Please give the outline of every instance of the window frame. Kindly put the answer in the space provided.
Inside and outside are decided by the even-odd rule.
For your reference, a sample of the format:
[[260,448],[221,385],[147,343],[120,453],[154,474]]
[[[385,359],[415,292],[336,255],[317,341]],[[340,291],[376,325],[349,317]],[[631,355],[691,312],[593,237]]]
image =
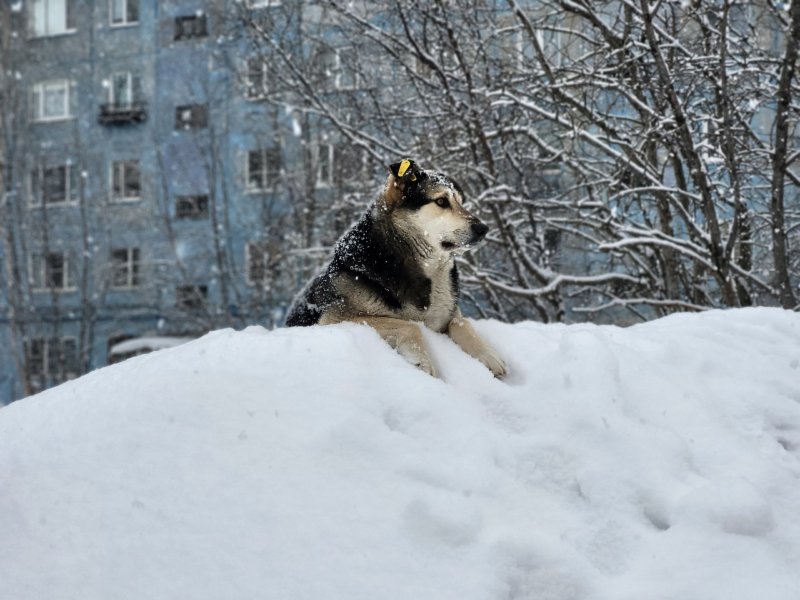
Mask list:
[[[175,307],[181,310],[205,310],[209,307],[208,300],[209,302],[208,287],[206,284],[189,284],[176,286],[175,290],[176,296]],[[196,306],[192,306],[184,303],[190,296],[194,298],[198,298],[202,301]]]
[[[108,90],[107,99],[110,106],[117,110],[128,110],[140,104],[142,95],[141,90],[141,80],[140,76],[131,71],[121,71],[112,73],[108,81]],[[115,84],[117,79],[124,76],[126,82],[126,86],[128,97],[127,101],[121,103],[117,98],[117,93]]]
[[[142,185],[140,161],[136,159],[124,159],[120,160],[111,160],[109,167],[109,203],[116,204],[132,203],[141,201],[142,195]],[[138,172],[139,184],[137,196],[125,196],[124,193],[128,177],[126,165],[136,165]],[[120,170],[120,178],[121,188],[124,194],[120,196],[115,196],[114,178],[118,169]]]
[[[71,19],[74,21],[74,0],[28,0],[28,13],[27,11],[28,27],[27,27],[29,38],[34,39],[50,37],[54,37],[73,34],[77,32],[77,26],[69,27]],[[50,11],[50,5],[55,2],[59,2],[63,3],[65,20],[63,29],[51,31],[48,26],[48,15]],[[41,2],[44,6],[45,20],[45,31],[42,33],[37,32],[36,27],[35,11],[37,2]],[[69,18],[72,12],[72,19]]]
[[[208,194],[192,194],[188,195],[175,195],[175,218],[179,220],[192,221],[206,219],[210,217],[210,206]],[[193,207],[191,211],[179,210],[179,202],[187,203],[191,203]]]
[[[197,103],[195,104],[180,105],[175,107],[175,131],[181,131],[207,129],[209,120],[208,107],[208,103]],[[188,110],[191,114],[189,123],[184,122],[180,114]],[[202,114],[202,119],[197,118]]]
[[[141,5],[139,4],[139,0],[109,0],[109,26],[113,28],[120,28],[138,26],[140,22],[140,13]],[[114,22],[114,5],[116,1],[121,1],[124,5],[123,11],[124,16],[124,20],[120,22]],[[136,3],[136,8],[137,16],[135,21],[128,19],[129,10],[128,9],[130,3]]]
[[[326,141],[315,144],[313,157],[314,161],[314,167],[315,187],[325,189],[334,186],[334,175],[333,177],[335,155],[334,144]],[[323,178],[321,172],[324,165],[320,158],[327,153],[327,177]]]
[[340,91],[350,91],[361,90],[366,86],[361,72],[355,68],[357,61],[355,60],[356,50],[353,46],[346,45],[344,46],[338,46],[333,49],[336,58],[335,63],[336,72],[334,78],[334,89]]
[[252,9],[257,9],[274,8],[282,6],[282,0],[246,0],[246,4],[247,8]]
[[[203,12],[202,14],[178,15],[174,17],[174,30],[173,41],[177,42],[205,38],[209,36],[208,17],[207,13]],[[187,33],[184,27],[184,23],[193,23],[191,34]],[[202,23],[202,31],[198,31],[197,23]]]
[[[110,289],[121,291],[138,289],[142,287],[141,258],[141,251],[139,247],[125,247],[111,249],[111,266]],[[126,281],[124,284],[116,284],[116,278],[118,273],[124,268],[124,272]],[[115,254],[123,252],[126,254],[124,262],[116,260]]]
[[536,39],[549,66],[557,69],[562,67],[564,60],[565,42],[563,33],[559,30],[551,27],[539,28],[535,29]]
[[[259,148],[248,150],[245,156],[245,187],[246,193],[260,193],[269,192],[274,190],[281,177],[282,159],[280,147],[272,146],[271,147]],[[255,186],[251,185],[251,179],[252,173],[250,168],[251,164],[251,155],[258,152],[262,158],[262,165],[259,173],[264,184],[260,186]],[[270,170],[270,153],[274,153],[273,157],[277,159],[277,164]],[[271,171],[275,178],[270,177]]]
[[[252,286],[256,286],[263,285],[267,279],[268,259],[269,254],[264,241],[252,241],[245,244],[245,280],[247,285]],[[251,262],[256,255],[260,255],[262,263],[262,278],[258,280],[252,278]]]
[[[74,82],[68,79],[54,79],[35,83],[31,89],[31,98],[33,112],[32,121],[35,123],[46,123],[69,120],[73,119],[72,108],[72,90]],[[56,116],[44,116],[45,98],[45,93],[48,88],[53,88],[60,85],[64,95],[63,109],[65,109],[63,113]]]
[[[49,166],[39,165],[29,174],[29,206],[32,208],[54,208],[68,206],[77,206],[80,200],[78,192],[80,186],[76,185],[76,165],[68,161],[62,164],[53,165]],[[45,198],[45,185],[46,171],[65,168],[65,176],[64,201],[54,202],[48,202]]]
[[[55,292],[60,293],[69,292],[73,292],[77,290],[76,282],[72,282],[72,253],[67,250],[51,250],[44,253],[34,253],[29,256],[29,284],[32,292],[36,293]],[[62,277],[64,281],[63,285],[59,287],[47,285],[48,273],[47,263],[48,257],[61,255],[63,263],[63,272]],[[37,280],[36,271],[40,272],[38,276],[40,280],[37,285]],[[42,259],[37,270],[37,259]]]
[[[268,94],[268,79],[267,62],[260,57],[256,56],[254,57],[248,57],[245,62],[245,98],[250,101],[256,101],[264,99]],[[260,73],[261,81],[254,83],[251,77],[252,70],[250,65],[257,61],[261,66],[261,71]],[[252,92],[256,89],[256,93]]]
[[[63,376],[66,380],[78,376],[80,369],[80,358],[78,352],[77,338],[73,336],[62,336],[58,337],[33,337],[25,342],[25,359],[29,374],[33,377],[48,378],[59,378]],[[53,372],[51,368],[50,361],[52,354],[50,347],[55,340],[59,345],[59,354],[66,358],[67,356],[63,349],[67,342],[71,342],[72,349],[72,356],[75,362],[73,370],[68,369],[69,364],[61,365],[61,372]],[[34,372],[31,367],[33,362],[32,359],[33,354],[32,348],[35,343],[41,343],[41,361],[42,367],[41,372]]]

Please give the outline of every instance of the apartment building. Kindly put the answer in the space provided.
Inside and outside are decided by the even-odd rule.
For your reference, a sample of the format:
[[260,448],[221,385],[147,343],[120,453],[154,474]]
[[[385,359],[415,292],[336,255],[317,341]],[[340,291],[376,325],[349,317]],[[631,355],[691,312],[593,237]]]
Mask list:
[[[28,0],[12,3],[6,12],[4,69],[11,74],[3,108],[4,166],[0,257],[14,276],[0,285],[0,403],[10,401],[135,353],[196,337],[213,328],[280,321],[294,289],[313,266],[304,259],[293,262],[281,254],[286,236],[297,235],[286,221],[301,213],[299,203],[327,202],[332,195],[334,145],[320,128],[306,128],[294,111],[259,102],[269,84],[261,61],[249,59],[247,44],[236,30],[235,10],[270,11],[281,3],[253,0],[247,4],[222,0]],[[299,246],[315,245],[309,237]]]

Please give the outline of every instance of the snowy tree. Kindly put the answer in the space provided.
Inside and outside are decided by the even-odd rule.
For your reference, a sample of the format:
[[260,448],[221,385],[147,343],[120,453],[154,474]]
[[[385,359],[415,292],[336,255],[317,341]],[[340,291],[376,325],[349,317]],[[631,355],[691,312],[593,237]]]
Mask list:
[[[797,83],[795,75],[800,7],[726,0],[711,2],[659,1],[516,0],[396,1],[386,6],[330,0],[312,3],[290,2],[271,9],[240,11],[274,83],[264,101],[293,108],[317,119],[353,148],[361,148],[381,163],[408,154],[461,180],[494,230],[480,256],[463,260],[467,296],[487,306],[485,313],[503,318],[533,317],[548,321],[587,314],[621,320],[620,308],[639,319],[673,311],[756,304],[796,305],[798,212],[795,140]],[[364,183],[376,190],[378,179]]]

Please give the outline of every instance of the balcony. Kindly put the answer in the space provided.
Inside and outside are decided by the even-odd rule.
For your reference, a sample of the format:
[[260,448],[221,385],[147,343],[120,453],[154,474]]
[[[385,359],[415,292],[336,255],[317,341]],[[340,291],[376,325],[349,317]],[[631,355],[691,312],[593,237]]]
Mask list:
[[99,123],[105,125],[122,125],[140,123],[144,122],[147,118],[146,103],[142,101],[136,101],[129,103],[108,103],[100,105],[100,112],[98,118]]

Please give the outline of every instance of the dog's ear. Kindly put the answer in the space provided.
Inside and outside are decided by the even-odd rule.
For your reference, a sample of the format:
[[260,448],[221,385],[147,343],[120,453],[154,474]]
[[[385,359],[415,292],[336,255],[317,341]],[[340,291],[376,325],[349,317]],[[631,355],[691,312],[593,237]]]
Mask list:
[[425,178],[425,174],[412,159],[405,158],[398,162],[388,165],[389,175],[386,185],[385,194],[386,203],[391,207],[397,205],[400,201],[404,192],[409,185],[417,183]]
[[398,162],[388,166],[390,173],[399,181],[415,181],[419,172],[419,168],[413,160],[406,158]]

